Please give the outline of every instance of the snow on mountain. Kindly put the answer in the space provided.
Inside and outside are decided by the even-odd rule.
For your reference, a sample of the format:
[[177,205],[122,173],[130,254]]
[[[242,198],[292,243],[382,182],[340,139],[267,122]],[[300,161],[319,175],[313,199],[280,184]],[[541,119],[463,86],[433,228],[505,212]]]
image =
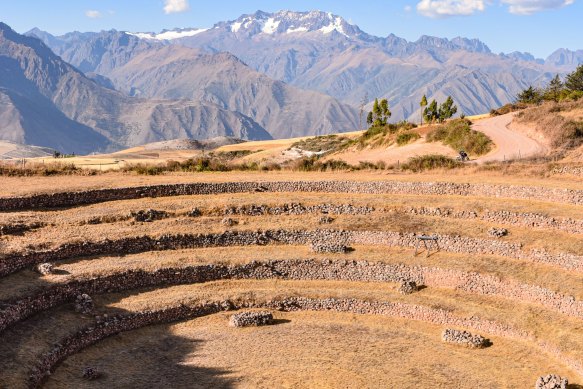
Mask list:
[[287,11],[280,11],[272,14],[259,11],[253,14],[243,15],[235,20],[217,24],[214,28],[223,29],[233,33],[245,33],[250,35],[263,34],[273,35],[274,34],[286,34],[312,32],[319,32],[324,34],[328,34],[335,31],[347,37],[363,34],[361,30],[356,26],[352,25],[342,18],[331,13],[320,11],[301,12]]
[[161,41],[166,40],[170,40],[194,36],[203,32],[207,31],[209,29],[176,29],[174,30],[165,30],[158,34],[152,33],[139,33],[125,32],[129,35],[135,36],[142,39],[157,40]]

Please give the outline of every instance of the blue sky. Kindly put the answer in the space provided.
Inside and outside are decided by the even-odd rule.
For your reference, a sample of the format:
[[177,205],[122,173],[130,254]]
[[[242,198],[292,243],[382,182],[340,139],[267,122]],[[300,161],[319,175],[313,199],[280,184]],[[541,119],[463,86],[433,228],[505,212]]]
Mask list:
[[0,20],[8,24],[20,33],[36,27],[58,35],[70,31],[95,31],[112,29],[140,32],[157,31],[179,27],[211,27],[215,22],[235,19],[242,14],[251,13],[257,10],[272,11],[287,9],[298,11],[317,9],[332,12],[341,16],[373,35],[384,36],[392,33],[409,40],[415,40],[423,34],[451,38],[457,36],[482,39],[494,52],[528,51],[538,57],[545,57],[558,48],[583,49],[580,27],[583,19],[583,0],[370,0],[366,1],[330,0],[297,0],[283,1],[251,0],[229,0],[213,1],[191,0],[22,0],[16,1],[2,0],[0,4]]

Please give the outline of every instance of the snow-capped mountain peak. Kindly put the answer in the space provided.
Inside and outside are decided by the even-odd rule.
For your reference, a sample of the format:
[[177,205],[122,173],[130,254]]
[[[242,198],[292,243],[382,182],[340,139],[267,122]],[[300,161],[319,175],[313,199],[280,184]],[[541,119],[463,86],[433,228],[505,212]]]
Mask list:
[[218,24],[215,28],[224,28],[233,33],[254,35],[259,34],[289,34],[313,32],[319,32],[325,34],[329,34],[333,32],[337,32],[347,37],[363,34],[361,30],[356,26],[349,23],[341,17],[322,11],[299,12],[287,11],[280,11],[272,14],[259,11],[253,14],[244,15],[236,20]]

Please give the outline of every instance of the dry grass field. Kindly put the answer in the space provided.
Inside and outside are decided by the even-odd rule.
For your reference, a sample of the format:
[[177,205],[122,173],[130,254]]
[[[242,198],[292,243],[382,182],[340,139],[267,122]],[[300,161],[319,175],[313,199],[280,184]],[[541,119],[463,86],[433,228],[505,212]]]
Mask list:
[[[560,265],[567,260],[583,264],[583,206],[556,200],[509,199],[502,196],[466,196],[423,193],[402,195],[354,193],[268,191],[144,198],[35,210],[0,211],[0,227],[35,224],[34,228],[16,233],[0,233],[0,266],[30,255],[40,255],[71,243],[144,237],[162,239],[165,235],[243,233],[268,230],[317,231],[325,230],[429,234],[485,242],[495,247],[519,247],[524,257],[498,252],[461,252],[444,245],[438,253],[413,255],[414,246],[354,243],[347,253],[316,253],[306,244],[270,243],[158,250],[55,257],[50,274],[40,274],[29,265],[0,275],[0,323],[10,323],[0,333],[0,388],[44,387],[49,388],[204,388],[297,388],[312,387],[335,388],[529,388],[541,375],[556,374],[569,379],[571,389],[583,386],[583,270]],[[475,169],[472,175],[463,172],[412,174],[377,172],[315,173],[279,172],[179,173],[148,177],[114,172],[92,176],[0,177],[0,198],[92,189],[176,183],[346,180],[363,182],[392,181],[515,185],[527,188],[565,188],[583,193],[583,182],[576,177],[521,175]],[[80,333],[91,337],[104,321],[184,307],[195,307],[228,300],[234,306],[250,305],[252,310],[269,309],[276,318],[273,325],[237,329],[228,325],[231,310],[113,331],[71,348],[62,355],[55,352],[71,345],[67,339]],[[291,267],[289,273],[274,271],[271,276],[176,282],[171,277],[125,290],[113,284],[100,290],[92,284],[133,271],[151,274],[167,269],[177,276],[198,266],[221,265],[234,269],[272,262]],[[357,309],[278,309],[260,307],[291,298],[308,298],[317,301],[357,301],[366,304],[394,304],[410,311],[365,311]],[[393,279],[368,280],[367,266],[378,265],[424,272],[424,286],[412,294],[399,294],[400,281]],[[467,330],[491,340],[488,348],[474,349],[441,341],[444,328]],[[228,214],[227,209],[264,205],[271,209],[291,204],[316,209],[298,214]],[[293,277],[301,260],[331,267],[318,276]],[[533,215],[549,222],[546,226],[491,219],[482,216],[507,212],[524,221]],[[76,284],[93,299],[93,312],[83,314],[75,311]],[[150,209],[166,212],[158,221],[137,221],[132,213]],[[30,300],[66,286],[75,292],[61,299]],[[348,205],[367,212],[323,213],[319,207],[331,205]],[[50,352],[60,356],[41,369],[43,380],[30,380]],[[542,251],[558,259],[554,262],[531,260],[527,253]],[[13,323],[9,319],[16,306],[26,306],[29,310]],[[488,233],[492,227],[508,229],[508,235],[497,239]],[[86,366],[102,373],[95,381],[83,377]],[[411,210],[433,209],[448,210],[445,214],[419,214]],[[357,269],[346,278],[338,269]],[[321,224],[322,215],[334,219],[328,224]],[[224,225],[224,218],[231,218],[235,225]],[[475,218],[455,217],[474,212]],[[188,215],[196,207],[201,215]]]

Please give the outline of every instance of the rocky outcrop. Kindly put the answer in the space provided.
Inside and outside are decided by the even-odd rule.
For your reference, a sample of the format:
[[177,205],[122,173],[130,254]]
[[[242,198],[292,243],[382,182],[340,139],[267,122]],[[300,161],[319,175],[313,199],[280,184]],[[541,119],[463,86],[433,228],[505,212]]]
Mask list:
[[549,202],[579,205],[583,205],[583,191],[563,188],[530,187],[498,184],[476,184],[441,182],[406,182],[396,181],[368,182],[346,181],[281,181],[277,182],[237,182],[177,184],[90,190],[78,192],[66,192],[20,197],[0,198],[0,209],[6,211],[61,207],[66,207],[110,201],[148,197],[157,197],[187,195],[204,195],[226,193],[237,193],[254,192],[258,187],[270,192],[319,192],[342,193],[393,194],[422,195],[498,197],[535,200]]

